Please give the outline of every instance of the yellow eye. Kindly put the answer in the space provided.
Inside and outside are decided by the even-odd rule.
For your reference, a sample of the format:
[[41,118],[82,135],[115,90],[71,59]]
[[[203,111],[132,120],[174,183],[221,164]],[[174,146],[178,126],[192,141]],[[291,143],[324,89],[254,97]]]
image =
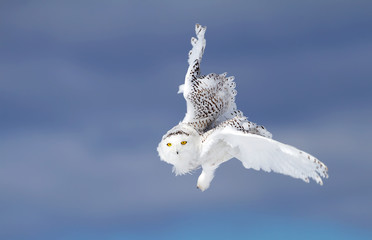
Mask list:
[[182,141],[181,144],[184,145],[188,142],[186,141]]
[[171,143],[167,143],[168,148],[169,147],[173,145]]

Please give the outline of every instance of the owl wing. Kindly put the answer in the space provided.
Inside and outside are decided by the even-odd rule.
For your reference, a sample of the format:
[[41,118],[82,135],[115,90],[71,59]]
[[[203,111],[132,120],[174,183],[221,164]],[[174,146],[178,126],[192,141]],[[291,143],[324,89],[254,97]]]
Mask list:
[[[210,159],[210,156],[215,156],[221,155],[234,157],[240,160],[246,169],[263,170],[269,172],[273,171],[279,173],[303,180],[308,183],[310,177],[322,186],[322,181],[321,177],[327,178],[327,167],[321,162],[313,156],[292,146],[284,144],[269,138],[250,132],[246,129],[241,129],[234,126],[230,123],[225,122],[215,129],[211,130],[209,134],[206,133],[202,141],[202,149],[201,158]],[[220,151],[217,155],[214,151]]]
[[182,123],[188,123],[200,132],[204,132],[208,129],[212,128],[225,120],[237,116],[244,116],[236,107],[235,100],[236,91],[235,89],[234,76],[226,77],[226,73],[220,74],[216,74],[212,73],[207,75],[201,75],[200,69],[200,65],[206,44],[204,36],[206,28],[196,23],[195,31],[198,38],[191,38],[192,49],[189,53],[188,61],[189,65],[185,78],[185,83],[179,87],[179,93],[183,93],[187,106],[187,111]]

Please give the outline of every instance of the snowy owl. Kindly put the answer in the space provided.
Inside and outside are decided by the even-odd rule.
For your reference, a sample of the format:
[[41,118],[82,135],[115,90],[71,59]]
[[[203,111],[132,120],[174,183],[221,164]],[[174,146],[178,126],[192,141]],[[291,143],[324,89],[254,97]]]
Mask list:
[[239,159],[245,168],[257,170],[272,171],[283,174],[309,182],[309,177],[322,185],[322,178],[327,178],[327,166],[311,155],[294,147],[281,143],[272,139],[272,134],[263,127],[247,120],[243,113],[237,109],[235,101],[236,92],[234,79],[233,75],[228,78],[226,73],[219,74],[211,73],[207,75],[201,75],[200,65],[206,44],[205,35],[206,28],[196,23],[195,30],[197,38],[191,37],[192,50],[189,52],[188,61],[189,66],[185,78],[185,83],[179,86],[178,93],[182,93],[186,101],[187,109],[185,117],[179,124],[168,131],[163,137],[157,148],[161,160],[173,165],[173,171],[178,176],[202,167],[202,172],[197,181],[197,187],[203,191],[209,188],[215,172],[219,165],[233,158]]

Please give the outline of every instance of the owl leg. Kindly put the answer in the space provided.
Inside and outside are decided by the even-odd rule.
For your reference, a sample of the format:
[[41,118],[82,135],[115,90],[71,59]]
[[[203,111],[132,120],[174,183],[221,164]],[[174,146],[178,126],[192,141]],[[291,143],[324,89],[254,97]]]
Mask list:
[[201,174],[198,179],[197,186],[201,191],[204,191],[209,188],[210,184],[214,177],[214,173],[216,169],[219,166],[212,166],[208,165],[208,166],[203,165],[202,167],[203,169]]

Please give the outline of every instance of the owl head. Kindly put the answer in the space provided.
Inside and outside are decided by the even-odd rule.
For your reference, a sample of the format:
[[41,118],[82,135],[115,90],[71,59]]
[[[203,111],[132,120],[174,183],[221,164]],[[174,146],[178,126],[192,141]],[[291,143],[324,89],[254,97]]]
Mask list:
[[183,123],[179,124],[170,130],[163,136],[162,140],[159,144],[157,150],[161,159],[166,162],[173,165],[173,171],[176,175],[180,175],[188,173],[195,169],[199,166],[198,162],[199,156],[200,137],[196,130],[192,127]]

